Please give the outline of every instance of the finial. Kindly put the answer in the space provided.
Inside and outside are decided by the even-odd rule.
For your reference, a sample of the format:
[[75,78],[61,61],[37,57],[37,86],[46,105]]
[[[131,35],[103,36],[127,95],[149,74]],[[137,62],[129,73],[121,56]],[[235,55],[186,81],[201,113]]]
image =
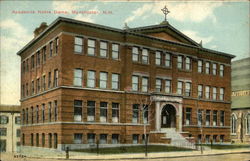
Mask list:
[[129,29],[129,28],[126,22],[125,21],[123,29],[126,29],[124,30],[128,29]]
[[165,7],[162,9],[161,9],[163,13],[165,16],[165,20],[163,21],[167,21],[167,14],[171,13],[170,12],[167,8],[165,4]]
[[202,39],[199,44],[200,44],[201,48],[202,46]]

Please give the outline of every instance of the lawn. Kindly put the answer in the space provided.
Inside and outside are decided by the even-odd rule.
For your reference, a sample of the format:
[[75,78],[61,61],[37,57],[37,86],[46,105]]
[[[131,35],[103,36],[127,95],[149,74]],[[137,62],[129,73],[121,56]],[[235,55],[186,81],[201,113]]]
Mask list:
[[212,149],[232,149],[245,148],[249,148],[250,150],[250,145],[246,145],[234,144],[213,144],[212,146],[208,144],[203,145],[206,146],[207,146],[211,148]]
[[[144,153],[145,151],[145,146],[126,146],[124,147],[120,147],[104,148],[100,148],[99,150],[99,154],[113,154],[130,153]],[[191,151],[191,149],[176,147],[172,146],[156,145],[149,145],[148,148],[148,152],[163,152],[180,151]],[[80,152],[93,153],[97,153],[97,149],[96,148],[94,149],[88,149],[72,150],[75,151]]]

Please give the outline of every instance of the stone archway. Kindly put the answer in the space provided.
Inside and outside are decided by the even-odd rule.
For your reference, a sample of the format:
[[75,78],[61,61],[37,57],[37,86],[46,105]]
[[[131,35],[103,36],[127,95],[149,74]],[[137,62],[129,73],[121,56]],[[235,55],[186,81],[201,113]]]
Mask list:
[[172,105],[168,104],[166,105],[162,108],[161,115],[161,128],[176,128],[176,112],[177,114],[175,107]]

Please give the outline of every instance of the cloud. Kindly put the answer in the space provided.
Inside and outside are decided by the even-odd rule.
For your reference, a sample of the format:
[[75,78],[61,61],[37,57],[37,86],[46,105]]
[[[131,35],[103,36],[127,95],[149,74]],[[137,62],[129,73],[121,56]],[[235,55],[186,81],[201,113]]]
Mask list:
[[131,15],[125,19],[125,22],[131,22],[139,18],[144,15],[153,14],[163,15],[161,9],[166,5],[170,11],[170,14],[167,15],[168,18],[174,19],[178,21],[184,21],[201,22],[208,18],[212,19],[212,22],[216,23],[216,17],[214,14],[214,10],[222,5],[222,2],[172,2],[155,2],[153,3],[145,4],[141,7],[133,11]]
[[[79,8],[81,6],[77,4],[79,2],[75,1],[53,1],[52,6],[52,7],[54,10],[63,11],[70,11],[71,13],[71,10],[75,10]],[[81,7],[83,7],[82,4]]]
[[[83,14],[79,13],[81,14],[77,14],[74,18],[75,19],[83,21],[88,22],[94,23],[95,21],[96,20],[92,17],[97,15],[95,14],[87,13]],[[88,10],[89,11],[94,11],[98,13],[99,11],[97,6],[94,6],[94,7]]]
[[198,32],[190,30],[185,30],[181,32],[183,33],[188,36],[188,37],[192,39],[198,43],[202,40],[203,45],[204,44],[207,44],[213,40],[214,39],[213,36],[205,37],[201,36]]

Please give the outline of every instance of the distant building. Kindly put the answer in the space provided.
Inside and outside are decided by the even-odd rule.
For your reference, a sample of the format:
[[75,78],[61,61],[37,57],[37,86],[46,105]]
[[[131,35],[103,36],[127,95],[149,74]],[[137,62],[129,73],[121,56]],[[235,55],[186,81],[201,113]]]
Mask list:
[[243,59],[232,62],[232,104],[231,125],[231,137],[232,141],[237,142],[241,142],[250,143],[250,57]]
[[20,134],[21,136],[20,129],[20,125],[21,121],[20,116],[20,106],[10,105],[0,105],[0,152],[18,152],[20,147]]

